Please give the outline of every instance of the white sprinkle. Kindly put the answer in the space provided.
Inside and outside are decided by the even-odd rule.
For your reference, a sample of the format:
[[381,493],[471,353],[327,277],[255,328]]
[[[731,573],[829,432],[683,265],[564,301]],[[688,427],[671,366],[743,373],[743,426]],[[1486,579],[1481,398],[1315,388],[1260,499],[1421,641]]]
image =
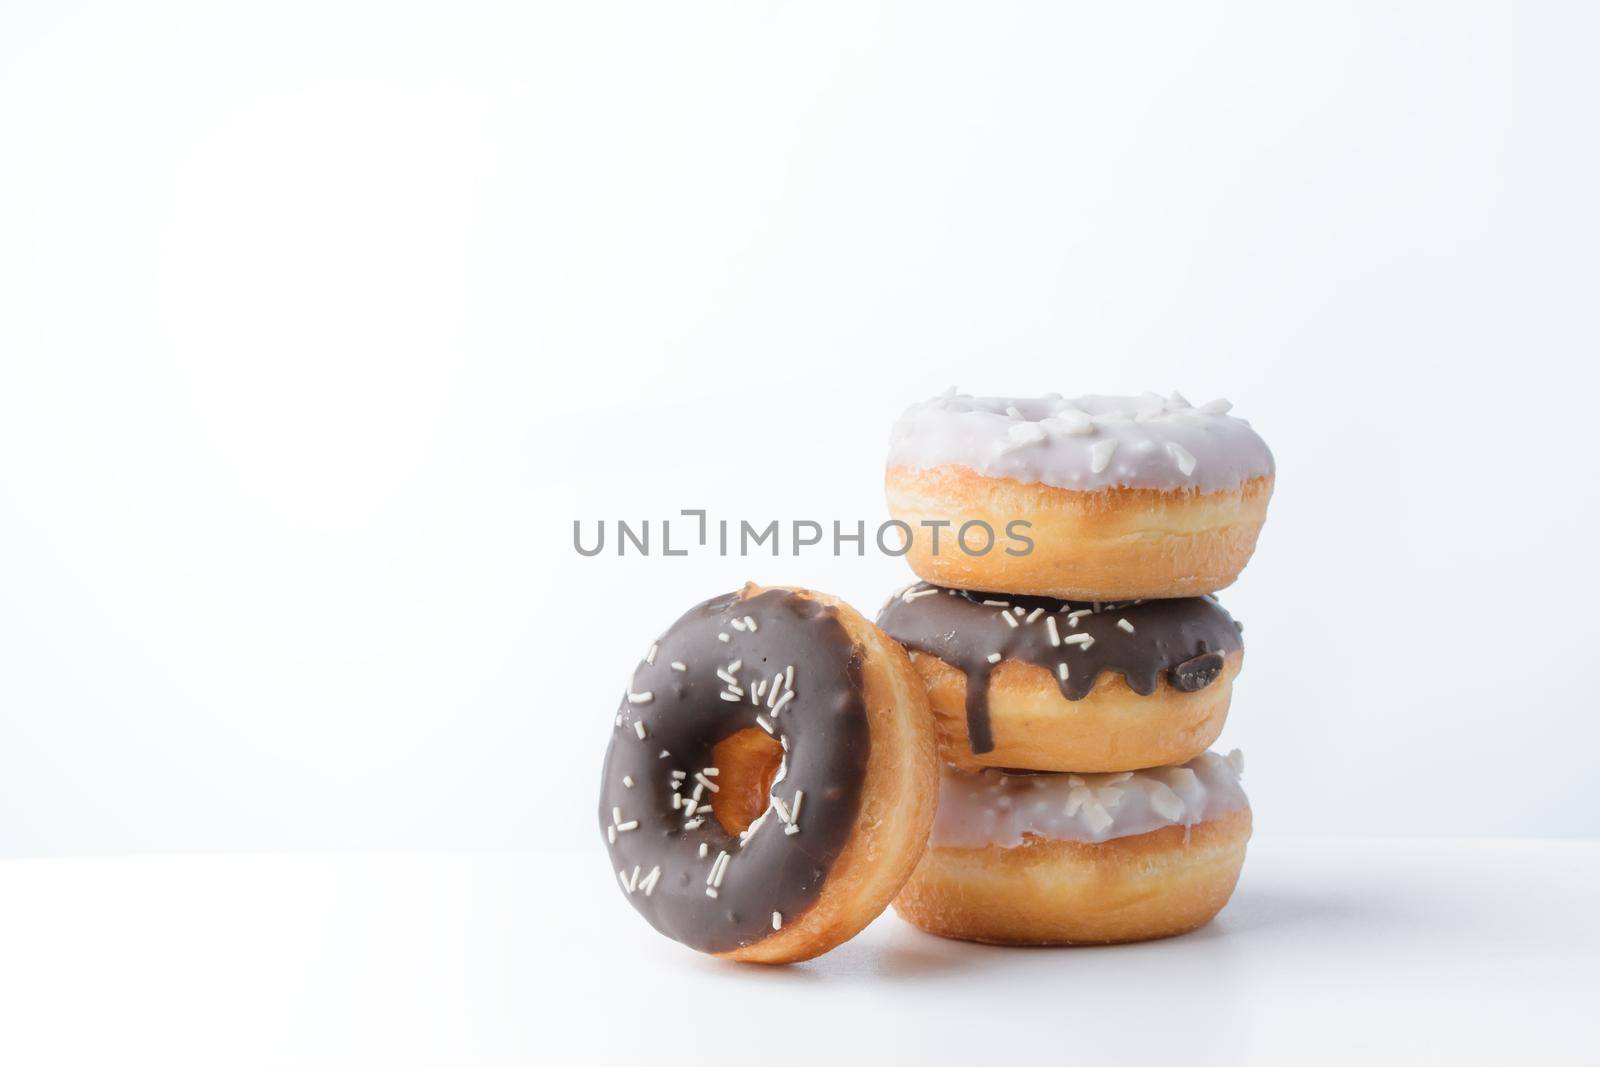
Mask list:
[[792,664],[786,667],[785,674],[785,686],[789,689],[793,689],[793,682],[794,668]]
[[1211,415],[1222,415],[1227,413],[1231,410],[1232,406],[1231,402],[1226,399],[1220,398],[1201,405],[1198,409],[1201,413]]
[[687,778],[687,772],[680,770],[671,770],[671,776],[675,779],[682,780]]
[[623,870],[619,869],[617,873],[620,883],[625,892],[631,895],[633,890],[629,886],[626,874]]
[[770,734],[774,733],[774,730],[771,724],[766,719],[758,715],[754,719],[760,727]]
[[653,692],[649,691],[634,693],[630,692],[628,695],[628,701],[632,704],[645,704],[650,702],[653,698]]
[[620,807],[614,806],[612,810],[613,824],[619,824],[622,820],[622,813]]
[[671,753],[667,750],[664,749],[659,751],[658,759],[662,759],[667,758]]
[[758,629],[756,621],[748,615],[743,617],[743,620],[750,633],[757,632]]
[[793,821],[788,807],[780,797],[773,795],[770,799],[771,807],[778,812],[780,819],[786,823],[792,823]]
[[992,664],[999,662],[1002,658],[1001,652],[990,653],[986,658],[988,662]]
[[1068,680],[1069,674],[1068,665],[1064,662],[1058,665],[1058,675],[1061,681],[1064,682]]
[[652,644],[649,649],[645,658],[646,665],[653,665],[658,651],[658,645]]
[[1010,628],[1017,628],[1018,624],[1014,616],[1006,612],[1000,612],[999,616],[1004,619]]
[[1025,610],[1022,606],[1017,606],[1012,608],[1013,613],[1020,618],[1025,614]]
[[1103,472],[1109,465],[1116,447],[1117,441],[1113,438],[1107,438],[1095,442],[1091,447],[1091,472],[1097,474]]
[[637,737],[641,740],[645,739],[647,731],[645,725],[642,721],[635,721],[633,725]]
[[701,773],[696,773],[694,777],[697,783],[715,793],[720,791],[720,787],[713,783]]
[[785,835],[794,835],[800,832],[798,825],[792,823],[785,826]]
[[1077,436],[1091,434],[1095,428],[1091,416],[1081,410],[1069,407],[1058,410],[1054,415],[1041,421],[1041,425],[1050,433]]
[[1188,400],[1178,391],[1174,391],[1169,394],[1168,401],[1170,406],[1182,408],[1188,408],[1192,406]]
[[740,619],[732,619],[729,624],[734,629],[741,632],[744,632],[746,628],[744,622]]
[[1071,612],[1067,613],[1067,617],[1074,620],[1081,617],[1093,614],[1093,609],[1078,609]]
[[691,830],[699,828],[703,824],[704,820],[703,818],[697,818],[686,822],[683,828]]
[[740,693],[733,692],[728,690],[720,691],[720,699],[731,702],[740,702],[742,698]]
[[703,841],[702,841],[699,846],[698,854],[700,858],[705,858],[708,853],[708,843]]
[[631,789],[634,785],[634,781],[630,775],[624,775],[622,781],[625,787]]
[[1080,645],[1086,647],[1093,643],[1093,637],[1086,633],[1081,633],[1077,634],[1070,634],[1061,639],[1063,644],[1072,645]]
[[1001,600],[986,600],[982,601],[982,606],[989,606],[1002,608],[1006,608],[1010,607],[1009,602]]
[[1061,641],[1055,618],[1053,615],[1046,618],[1046,627],[1048,636],[1051,643],[1052,647],[1060,647]]
[[1040,423],[1018,423],[1009,428],[1006,441],[997,445],[998,454],[1003,455],[1044,442],[1048,439],[1048,430]]
[[918,590],[909,590],[901,596],[904,602],[910,602],[921,597],[938,593],[939,589],[932,587]]
[[769,810],[762,810],[764,811],[739,834],[739,847],[742,849],[748,841],[764,824]]
[[723,881],[728,864],[731,858],[729,853],[722,850],[713,866],[712,879],[711,883],[714,888],[720,889]]
[[771,681],[770,694],[767,699],[767,705],[769,708],[774,707],[780,696],[782,689],[782,674],[780,673],[774,675]]
[[718,632],[718,640],[725,643],[730,641],[731,639],[730,635],[725,632]]
[[1242,776],[1244,769],[1244,757],[1241,749],[1235,748],[1228,753],[1225,759],[1236,775]]
[[705,891],[706,896],[713,899],[717,898],[718,894],[716,889],[708,886]]
[[671,808],[674,810],[679,810],[682,806],[683,799],[680,793],[674,792],[672,797]]
[[[1193,770],[1187,767],[1179,766],[1167,770],[1167,783],[1176,790],[1181,787],[1184,792],[1192,794],[1196,791],[1204,788]],[[1107,791],[1102,789],[1099,793],[1103,794]],[[1116,791],[1119,795],[1121,791]]]
[[1188,476],[1194,471],[1197,461],[1195,456],[1175,441],[1169,441],[1166,447],[1168,453],[1172,458],[1183,475]]
[[682,672],[686,672],[687,670],[686,664],[680,661],[672,661],[669,665],[672,670]]
[[795,797],[792,806],[791,818],[788,821],[792,823],[797,822],[803,799],[803,790],[796,790]]
[[793,691],[786,689],[771,709],[774,719],[778,716],[783,708],[795,695]]
[[639,824],[637,820],[630,820],[627,822],[619,824],[614,828],[620,833],[637,829]]
[[709,777],[715,777],[720,775],[720,767],[706,767],[701,770],[703,774]]
[[722,680],[730,686],[737,686],[737,678],[724,669],[719,667],[716,670],[717,677]]
[[1117,627],[1128,633],[1134,633],[1135,629],[1133,625],[1124,618],[1120,618],[1117,623]]
[[661,869],[659,865],[653,867],[651,871],[641,884],[646,896],[650,896],[660,877]]
[[765,697],[769,682],[763,678],[758,684],[754,691],[754,695],[757,701]]
[[782,923],[782,918],[781,913],[777,911],[772,911],[772,927],[775,931],[781,929]]
[[[1092,800],[1092,793],[1083,785],[1082,780],[1075,778],[1069,779],[1070,788],[1067,801],[1063,809],[1063,814],[1070,818],[1076,816],[1084,804]],[[1042,810],[1044,802],[1041,802],[1035,807]]]
[[608,826],[607,829],[608,842],[614,844],[616,840],[616,830],[614,826]]
[[1147,396],[1137,405],[1134,416],[1136,421],[1148,421],[1166,413],[1166,401],[1158,396]]
[[1038,607],[1028,614],[1024,621],[1030,624],[1036,621],[1038,617],[1044,613],[1044,608]]
[[1183,819],[1186,808],[1181,797],[1166,784],[1152,780],[1145,781],[1147,794],[1152,808],[1155,812],[1175,824]]
[[730,672],[737,673],[742,667],[742,659],[737,659],[730,663],[727,668]]
[[1090,803],[1084,806],[1083,815],[1084,823],[1091,833],[1096,834],[1102,833],[1113,824],[1114,820],[1101,803]]

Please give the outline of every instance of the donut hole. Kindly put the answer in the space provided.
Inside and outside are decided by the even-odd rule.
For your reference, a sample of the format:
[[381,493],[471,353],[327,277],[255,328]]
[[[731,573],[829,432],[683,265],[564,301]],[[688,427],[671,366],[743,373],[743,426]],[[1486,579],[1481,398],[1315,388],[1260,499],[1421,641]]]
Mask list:
[[736,836],[744,831],[768,806],[771,787],[783,760],[784,751],[780,743],[770,735],[757,728],[747,728],[730,735],[712,747],[712,759],[718,770],[716,781],[719,788],[711,803],[713,815],[728,834]]

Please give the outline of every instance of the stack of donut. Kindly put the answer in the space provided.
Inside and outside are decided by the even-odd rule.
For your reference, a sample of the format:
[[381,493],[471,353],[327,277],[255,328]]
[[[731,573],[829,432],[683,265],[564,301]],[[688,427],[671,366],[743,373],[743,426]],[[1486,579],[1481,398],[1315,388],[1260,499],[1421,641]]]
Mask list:
[[[617,709],[603,771],[598,820],[612,868],[627,899],[659,931],[695,949],[730,959],[781,964],[811,958],[851,937],[890,905],[916,926],[943,936],[1007,944],[1105,943],[1168,936],[1202,925],[1227,902],[1238,876],[1251,826],[1238,753],[1212,754],[1242,660],[1241,629],[1211,594],[1231,583],[1251,556],[1273,485],[1273,458],[1261,439],[1221,401],[1195,408],[1178,396],[986,399],[951,394],[912,407],[896,425],[886,480],[891,513],[913,533],[907,558],[921,581],[893,596],[874,625],[841,601],[811,590],[752,586],[697,604],[647,648]],[[974,524],[1016,533],[1016,546],[969,553]],[[942,552],[915,531],[947,529]]]
[[1221,732],[1243,656],[1242,630],[1213,595],[1235,579],[1252,554],[1273,486],[1274,462],[1263,440],[1221,400],[1195,408],[1180,396],[996,399],[949,394],[910,409],[895,427],[886,480],[891,513],[914,529],[1004,528],[1024,519],[1032,551],[967,554],[959,536],[936,555],[928,538],[914,538],[907,558],[921,581],[890,598],[877,624],[905,647],[928,689],[942,759],[940,799],[927,850],[894,904],[900,915],[927,931],[951,937],[1005,944],[1107,943],[1170,936],[1203,925],[1225,905],[1237,881],[1251,827],[1250,807],[1239,784],[1243,758],[1206,751]]

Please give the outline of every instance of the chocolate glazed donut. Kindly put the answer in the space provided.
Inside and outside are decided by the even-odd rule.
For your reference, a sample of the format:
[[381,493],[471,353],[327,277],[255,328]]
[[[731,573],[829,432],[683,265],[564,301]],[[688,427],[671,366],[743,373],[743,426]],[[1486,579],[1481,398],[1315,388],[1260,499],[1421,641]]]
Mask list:
[[[744,592],[712,598],[687,612],[648,651],[618,712],[603,772],[598,819],[614,868],[629,902],[660,932],[699,951],[772,963],[807,958],[854,934],[867,920],[840,917],[840,901],[818,907],[832,874],[861,828],[866,804],[893,809],[869,821],[901,826],[921,836],[906,852],[892,885],[852,872],[849,888],[858,895],[872,882],[872,916],[885,907],[913,867],[931,821],[936,782],[932,735],[920,684],[901,650],[848,607],[816,593],[749,587]],[[907,756],[905,729],[922,732],[912,783],[898,770]],[[874,774],[887,798],[867,795]],[[854,898],[842,904],[852,914],[862,902]]]
[[[1088,604],[1042,597],[948,589],[920,582],[891,598],[878,615],[878,625],[908,648],[930,687],[933,707],[945,734],[945,759],[971,769],[983,765],[1026,767],[1038,770],[1117,771],[1186,760],[1205,750],[1221,727],[1233,678],[1242,660],[1241,628],[1212,596]],[[964,723],[953,719],[951,702],[964,700]]]

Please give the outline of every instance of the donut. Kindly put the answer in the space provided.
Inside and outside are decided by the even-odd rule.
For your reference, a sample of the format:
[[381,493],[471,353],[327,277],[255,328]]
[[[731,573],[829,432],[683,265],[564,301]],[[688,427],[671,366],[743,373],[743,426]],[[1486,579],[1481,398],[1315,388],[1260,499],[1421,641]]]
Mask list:
[[625,899],[658,931],[696,950],[741,962],[785,963],[809,959],[849,939],[886,908],[912,870],[925,843],[937,799],[937,757],[924,689],[903,649],[843,602],[818,592],[747,585],[742,591],[712,598],[691,609],[658,638],[636,669],[616,717],[602,775],[598,823]]
[[1253,553],[1274,483],[1274,459],[1263,440],[1222,399],[1195,408],[1179,395],[1048,397],[1033,399],[981,398],[952,393],[911,407],[895,424],[885,475],[889,510],[910,535],[905,557],[919,578],[948,587],[992,589],[1087,601],[1193,596],[1216,591],[1232,583]]
[[912,662],[927,686],[944,761],[968,770],[992,767],[1055,771],[1115,772],[1182,762],[1204,752],[1221,732],[1243,656],[1242,628],[1213,597],[1090,603],[952,589],[918,583],[891,597],[878,616],[877,625],[909,650]]
[[1225,758],[1209,752],[1183,765],[1109,775],[1020,774],[992,770],[970,774],[949,768],[942,779],[938,811],[927,851],[895,902],[897,914],[925,931],[947,937],[999,944],[1041,945],[1126,942],[1171,936],[1195,929],[1214,917],[1230,899],[1242,866],[1251,829],[1251,809],[1238,781],[1243,759],[1236,750]]

